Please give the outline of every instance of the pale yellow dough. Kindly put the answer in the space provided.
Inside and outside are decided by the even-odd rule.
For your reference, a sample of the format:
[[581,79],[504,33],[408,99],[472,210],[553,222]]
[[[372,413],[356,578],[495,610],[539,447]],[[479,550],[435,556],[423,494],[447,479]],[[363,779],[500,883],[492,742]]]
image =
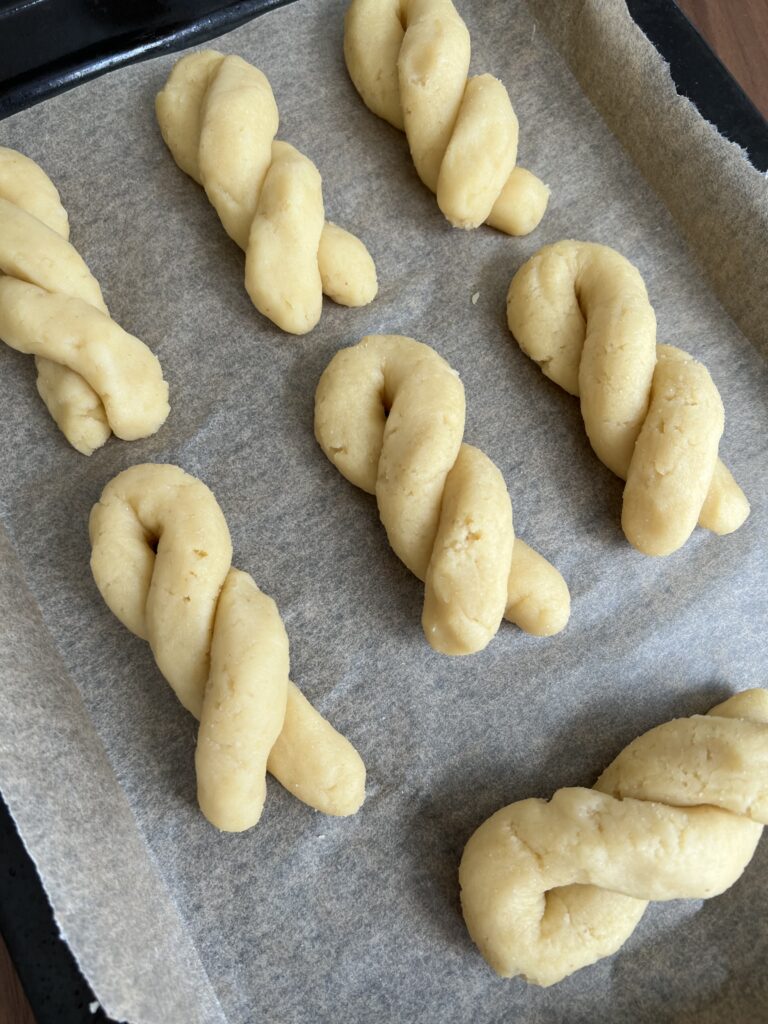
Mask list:
[[352,0],[345,19],[344,52],[349,74],[366,107],[406,134],[416,169],[423,183],[437,196],[438,206],[453,226],[470,229],[485,223],[510,235],[527,235],[543,218],[549,195],[548,187],[527,170],[517,166],[518,122],[504,85],[488,73],[467,79],[470,61],[470,35],[451,0]]
[[315,403],[315,435],[325,454],[350,482],[376,496],[381,518],[394,552],[426,586],[422,623],[427,639],[434,649],[450,655],[471,654],[484,648],[496,634],[503,616],[534,635],[549,636],[563,629],[570,615],[570,596],[564,580],[551,564],[514,536],[511,501],[500,471],[484,453],[462,442],[465,414],[464,388],[457,374],[433,349],[410,338],[394,335],[373,335],[335,355],[319,380]]
[[507,299],[508,325],[519,344],[550,379],[581,400],[581,410],[590,443],[603,463],[626,482],[621,523],[628,540],[644,554],[664,556],[680,548],[698,524],[722,536],[736,530],[749,517],[749,502],[717,454],[725,418],[720,396],[707,370],[684,351],[656,343],[656,320],[641,275],[629,261],[607,246],[568,240],[544,247],[522,266],[511,281]]
[[371,303],[377,292],[376,267],[360,239],[325,220],[320,173],[311,161],[287,143],[274,141],[280,119],[270,85],[263,73],[239,57],[206,50],[188,55],[177,62],[155,104],[161,133],[179,167],[203,186],[227,233],[246,253],[245,286],[257,309],[287,333],[305,334],[320,321],[323,293],[342,305],[358,307]]
[[355,813],[365,798],[365,768],[357,750],[312,707],[289,679],[288,639],[275,602],[261,592],[249,575],[231,567],[232,546],[226,522],[213,494],[203,483],[173,465],[138,465],[119,474],[107,485],[90,515],[91,569],[106,604],[128,629],[149,642],[158,666],[183,705],[200,720],[196,757],[199,805],[209,821],[223,831],[243,831],[259,821],[265,797],[266,769],[300,800],[325,813],[342,816]]
[[558,790],[550,801],[527,799],[501,809],[478,828],[466,845],[459,870],[462,907],[469,933],[490,965],[504,977],[519,975],[542,987],[554,984],[573,972],[617,951],[634,929],[650,900],[703,899],[720,894],[738,879],[750,861],[768,817],[768,690],[757,689],[740,693],[702,716],[674,720],[649,731],[626,747],[601,776],[593,789],[569,788]]
[[16,151],[0,147],[0,338],[13,349],[36,356],[39,393],[65,437],[79,452],[88,455],[106,442],[112,432],[122,439],[133,440],[155,434],[169,413],[168,390],[158,360],[142,341],[125,332],[110,316],[97,282],[69,240],[68,219],[54,184],[36,163]]

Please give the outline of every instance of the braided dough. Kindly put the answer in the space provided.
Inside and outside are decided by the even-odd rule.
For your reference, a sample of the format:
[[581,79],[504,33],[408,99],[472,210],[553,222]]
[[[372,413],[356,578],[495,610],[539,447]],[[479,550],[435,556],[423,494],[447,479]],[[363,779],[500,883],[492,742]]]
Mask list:
[[629,541],[645,555],[668,555],[684,545],[697,523],[721,536],[735,531],[748,517],[750,504],[724,464],[718,458],[718,447],[725,423],[721,398],[706,369],[684,351],[656,343],[656,321],[642,278],[632,263],[607,246],[573,241],[563,241],[543,248],[514,275],[507,297],[508,325],[520,346],[554,382],[581,399],[581,410],[590,443],[601,461],[626,482],[621,525]]
[[165,421],[169,412],[168,391],[158,360],[142,341],[125,332],[110,316],[97,282],[69,241],[68,219],[54,184],[36,163],[14,150],[0,147],[0,338],[17,351],[35,355],[38,391],[60,429],[76,449],[87,456],[106,442],[112,432],[126,441],[153,435]]
[[674,720],[647,732],[622,751],[591,789],[567,788],[556,791],[550,802],[530,798],[505,807],[483,823],[466,844],[459,872],[463,913],[471,936],[492,968],[505,977],[520,974],[534,984],[548,986],[619,949],[633,931],[650,900],[703,899],[722,893],[738,879],[751,859],[768,818],[768,690],[758,689],[740,693],[702,716]]
[[259,821],[265,797],[265,769],[299,799],[326,814],[345,816],[357,811],[365,796],[365,767],[355,748],[318,714],[289,679],[288,639],[275,603],[260,591],[249,575],[231,567],[232,548],[228,528],[216,499],[205,485],[173,465],[137,465],[119,474],[106,486],[90,517],[91,567],[97,586],[110,609],[130,631],[150,643],[156,662],[184,707],[200,720],[196,758],[199,806],[210,822],[223,831],[243,831]]
[[457,374],[433,349],[408,337],[373,335],[336,354],[320,378],[315,401],[315,436],[328,458],[351,483],[376,496],[381,519],[394,552],[426,586],[422,625],[431,647],[445,654],[469,654],[483,649],[495,635],[503,616],[534,635],[549,636],[563,629],[570,615],[570,597],[566,584],[555,568],[514,534],[510,499],[501,472],[483,452],[462,442],[465,416],[464,388]]
[[349,75],[368,109],[405,133],[419,178],[435,194],[443,215],[456,227],[475,228],[484,222],[510,235],[526,235],[539,224],[547,207],[549,188],[527,170],[517,166],[518,122],[506,90],[500,81],[488,74],[467,78],[470,61],[470,34],[450,0],[352,0],[345,19],[344,51]]
[[212,50],[190,54],[178,61],[155,103],[160,131],[178,166],[204,188],[229,236],[246,252],[245,287],[257,310],[290,334],[307,334],[321,319],[323,292],[342,306],[362,306],[371,302],[378,291],[375,265],[363,243],[350,233],[325,220],[320,173],[311,161],[287,143],[274,141],[278,128],[278,109],[269,83],[263,73],[237,56],[225,56]]

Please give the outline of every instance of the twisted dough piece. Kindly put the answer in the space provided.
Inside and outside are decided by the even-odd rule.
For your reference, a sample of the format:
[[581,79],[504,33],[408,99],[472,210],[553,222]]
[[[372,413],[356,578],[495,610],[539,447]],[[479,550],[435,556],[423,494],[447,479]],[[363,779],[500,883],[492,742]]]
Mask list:
[[250,576],[231,567],[232,546],[226,522],[213,494],[205,485],[173,465],[137,465],[119,474],[107,485],[90,515],[91,569],[106,604],[127,628],[150,643],[156,662],[183,705],[200,720],[196,758],[199,806],[210,822],[223,831],[243,831],[259,821],[265,797],[265,770],[269,770],[290,792],[309,805],[330,815],[354,814],[364,800],[365,768],[355,748],[317,713],[288,678],[288,641],[276,604],[260,591]]
[[510,497],[500,471],[484,453],[462,442],[465,416],[464,388],[456,372],[432,349],[408,337],[373,335],[335,355],[319,380],[315,405],[315,436],[328,458],[351,483],[376,496],[381,519],[394,552],[426,586],[422,625],[431,647],[445,654],[469,654],[483,649],[495,635],[503,616],[534,635],[549,636],[565,628],[570,612],[569,590],[556,568],[514,535]]
[[507,297],[508,325],[520,346],[554,382],[581,399],[581,410],[590,443],[601,461],[626,482],[621,523],[628,540],[645,555],[668,555],[683,545],[698,524],[720,535],[735,531],[749,515],[749,502],[717,454],[725,422],[721,398],[706,369],[681,349],[656,344],[656,320],[642,278],[632,263],[607,246],[564,240],[541,249],[514,275]]
[[325,220],[320,173],[312,162],[287,143],[273,141],[278,129],[278,109],[269,83],[263,73],[237,56],[225,56],[212,50],[190,54],[178,61],[156,101],[156,113],[163,138],[180,168],[203,186],[228,235],[246,252],[245,287],[257,310],[290,334],[307,334],[321,319],[323,292],[342,306],[364,306],[378,293],[375,265],[363,243],[350,233]]
[[16,151],[0,147],[0,338],[17,351],[35,355],[38,391],[60,429],[76,449],[87,456],[106,442],[112,431],[121,439],[132,440],[154,434],[169,415],[168,391],[158,360],[142,341],[125,332],[111,319],[98,284],[70,242],[68,219],[54,184],[36,163]]
[[550,802],[531,798],[506,806],[482,824],[466,844],[459,872],[463,912],[470,934],[489,964],[504,977],[522,974],[528,981],[545,987],[618,950],[633,931],[650,900],[712,897],[732,886],[749,863],[768,818],[768,690],[757,689],[737,694],[705,715],[673,720],[646,733],[623,750],[591,789],[567,788],[556,791]]
[[526,235],[542,220],[550,190],[530,172],[516,165],[519,124],[503,83],[488,74],[467,79],[470,61],[470,34],[450,0],[352,0],[345,19],[344,53],[350,77],[368,109],[406,134],[418,176],[434,194],[444,215],[456,227],[475,228],[484,222],[510,235]]

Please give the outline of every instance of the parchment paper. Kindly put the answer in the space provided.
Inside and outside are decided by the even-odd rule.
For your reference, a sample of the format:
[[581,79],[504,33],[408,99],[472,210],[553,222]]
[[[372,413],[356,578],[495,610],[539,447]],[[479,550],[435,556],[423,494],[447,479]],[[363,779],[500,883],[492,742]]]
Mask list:
[[[287,337],[258,315],[243,289],[243,256],[226,236],[202,190],[176,168],[154,125],[153,100],[176,55],[115,72],[0,123],[0,141],[38,160],[58,185],[70,216],[73,241],[99,279],[115,318],[157,351],[171,388],[172,415],[157,437],[131,444],[114,440],[87,460],[68,447],[35,394],[33,361],[0,346],[0,429],[2,433],[0,785],[44,880],[60,926],[107,1012],[136,1024],[369,1021],[478,1022],[761,1020],[766,1004],[768,842],[763,842],[741,881],[717,900],[653,905],[620,953],[546,991],[496,978],[473,947],[460,917],[456,868],[466,839],[487,815],[512,800],[591,782],[616,753],[640,732],[675,715],[700,713],[735,690],[765,684],[766,222],[765,180],[676,94],[666,70],[617,1],[530,5],[462,1],[473,44],[473,72],[493,72],[508,84],[521,124],[521,161],[551,184],[553,198],[542,226],[526,239],[452,230],[415,176],[404,137],[366,111],[347,78],[341,53],[343,1],[299,1],[221,38],[216,45],[254,62],[270,77],[281,112],[281,136],[312,156],[323,173],[327,216],[362,236],[376,259],[381,287],[374,305],[354,312],[327,303],[320,326],[306,338]],[[146,644],[130,635],[106,609],[90,577],[87,516],[106,482],[128,465],[148,460],[176,462],[214,489],[232,531],[236,561],[278,602],[291,639],[292,676],[325,715],[359,747],[368,767],[367,803],[352,820],[330,819],[311,812],[273,782],[259,827],[234,837],[215,833],[195,807],[194,724],[161,678]],[[483,448],[502,469],[512,494],[517,532],[557,564],[572,588],[572,623],[557,639],[534,640],[505,623],[486,652],[467,659],[440,658],[426,645],[420,626],[422,588],[389,550],[373,499],[350,486],[324,458],[312,436],[313,388],[333,352],[372,331],[403,332],[433,345],[463,375],[467,396],[466,440]],[[511,274],[540,246],[564,236],[610,243],[634,260],[647,282],[662,341],[682,346],[707,364],[724,398],[727,426],[720,452],[753,502],[750,520],[728,539],[698,531],[680,553],[659,561],[638,555],[619,531],[621,486],[589,449],[576,401],[547,381],[506,331],[504,300]],[[586,96],[554,44],[564,48],[582,82],[643,167],[642,174]]]

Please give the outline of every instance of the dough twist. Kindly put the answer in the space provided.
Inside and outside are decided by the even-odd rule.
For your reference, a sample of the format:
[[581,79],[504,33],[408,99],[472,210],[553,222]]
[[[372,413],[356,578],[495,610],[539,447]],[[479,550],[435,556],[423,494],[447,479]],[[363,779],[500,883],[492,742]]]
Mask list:
[[417,173],[424,184],[437,196],[438,205],[450,223],[459,228],[475,228],[484,222],[510,235],[525,235],[533,230],[543,218],[549,195],[548,187],[527,170],[515,166],[518,141],[518,121],[504,85],[488,73],[467,79],[470,61],[470,40],[468,30],[450,0],[352,0],[345,19],[344,52],[350,77],[368,109],[406,134]]
[[190,54],[178,61],[155,103],[161,133],[179,167],[203,186],[228,235],[246,252],[245,286],[257,310],[290,334],[307,334],[321,319],[323,292],[342,306],[363,306],[372,301],[377,292],[376,268],[364,244],[354,235],[325,220],[320,172],[310,160],[287,143],[273,141],[278,129],[278,109],[269,83],[263,73],[237,56],[225,56],[212,50]]
[[721,535],[735,531],[749,516],[749,502],[718,456],[718,447],[725,423],[721,398],[706,369],[686,353],[670,346],[656,344],[656,321],[641,275],[629,261],[608,246],[563,240],[540,250],[515,273],[507,297],[508,325],[523,351],[539,364],[545,375],[581,400],[581,410],[589,440],[600,460],[626,482],[621,523],[628,540],[642,553],[660,556],[672,553],[685,543],[697,524]]
[[431,348],[408,337],[373,335],[335,355],[319,380],[315,405],[315,436],[328,458],[351,483],[376,496],[381,519],[394,552],[426,586],[422,625],[431,647],[445,654],[469,654],[483,649],[497,632],[503,616],[531,634],[547,637],[565,628],[570,612],[569,590],[556,568],[514,535],[510,497],[500,471],[484,453],[462,442],[465,416],[464,388],[456,372]]
[[259,590],[250,575],[231,567],[232,546],[226,521],[210,489],[174,465],[137,465],[119,474],[107,485],[90,515],[91,567],[97,586],[110,609],[130,631],[149,642],[159,668],[184,706],[200,720],[196,757],[199,805],[210,822],[223,831],[243,831],[259,821],[265,797],[265,769],[299,799],[324,813],[343,816],[354,813],[364,800],[365,769],[357,750],[314,710],[289,678],[288,640],[276,604]]
[[758,689],[737,694],[705,715],[673,720],[646,733],[623,750],[591,789],[567,788],[556,791],[550,802],[532,798],[506,806],[482,824],[466,844],[459,872],[463,912],[469,933],[490,965],[502,976],[522,975],[530,982],[547,987],[575,971],[617,951],[633,931],[650,900],[703,899],[722,893],[738,879],[751,859],[768,817],[768,690]]
[[17,351],[36,356],[38,392],[69,443],[86,456],[105,443],[112,431],[121,439],[132,440],[154,434],[169,415],[168,391],[158,360],[142,341],[125,332],[110,316],[97,281],[69,241],[68,219],[54,184],[36,163],[14,150],[0,147],[0,338]]

